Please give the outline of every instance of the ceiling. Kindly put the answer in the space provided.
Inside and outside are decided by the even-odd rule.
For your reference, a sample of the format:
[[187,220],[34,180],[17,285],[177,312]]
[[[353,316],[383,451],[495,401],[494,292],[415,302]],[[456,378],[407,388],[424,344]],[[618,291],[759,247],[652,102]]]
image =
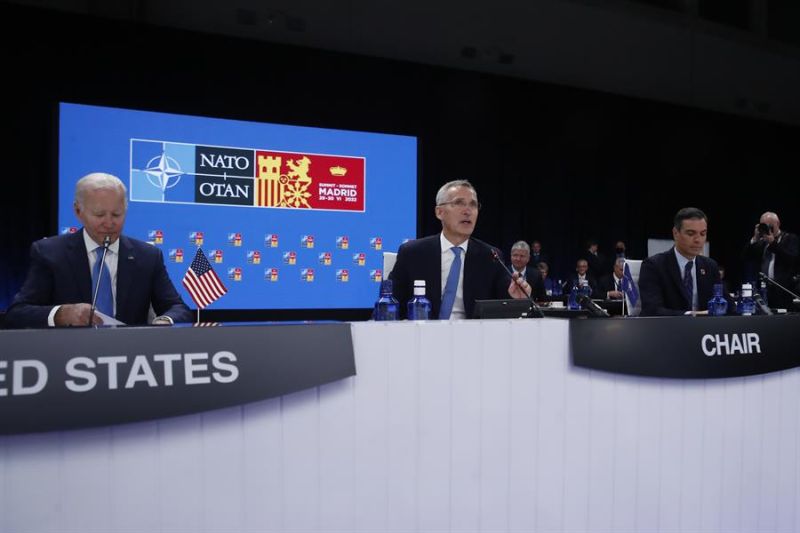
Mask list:
[[402,0],[63,0],[13,0],[17,3],[175,28],[479,71],[639,97],[800,125],[800,48],[768,38],[771,26],[766,21],[767,3],[779,0],[727,0],[729,6],[748,4],[753,10],[720,10],[721,16],[709,16],[703,0],[496,0],[490,4],[476,0]]

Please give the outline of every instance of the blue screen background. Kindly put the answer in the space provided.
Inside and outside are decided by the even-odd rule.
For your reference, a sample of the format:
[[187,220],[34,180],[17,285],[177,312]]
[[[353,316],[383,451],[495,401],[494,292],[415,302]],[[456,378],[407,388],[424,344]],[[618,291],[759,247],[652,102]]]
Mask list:
[[[164,241],[156,244],[163,252],[169,275],[188,306],[196,307],[181,282],[198,248],[189,235],[200,230],[204,237],[201,247],[229,292],[208,309],[327,309],[372,307],[378,292],[377,270],[382,269],[382,251],[396,251],[401,243],[416,236],[417,144],[416,137],[249,122],[63,103],[60,107],[59,162],[59,229],[61,233],[81,227],[72,209],[75,182],[84,175],[101,170],[118,176],[130,190],[133,139],[140,139],[211,146],[334,155],[365,158],[365,212],[332,211],[186,203],[143,202],[130,200],[124,234],[152,243],[157,230]],[[267,235],[278,235],[277,248],[264,241]],[[241,233],[241,246],[235,246],[228,237]],[[337,248],[337,238],[346,237],[348,249]],[[213,261],[213,250],[222,250],[222,263]],[[319,255],[330,252],[330,265],[325,265]],[[251,262],[254,251],[261,253],[260,264]],[[294,251],[296,264],[289,264],[285,256]],[[309,235],[313,240],[313,249],[303,245]],[[313,268],[313,282],[302,273]],[[275,282],[269,274],[274,267],[279,271]],[[178,249],[183,253],[183,262],[175,262]],[[233,278],[235,268],[240,268],[240,281]],[[358,254],[364,254],[363,266],[358,264]],[[342,270],[347,270],[346,282],[341,279]],[[376,248],[376,237],[382,245]]]

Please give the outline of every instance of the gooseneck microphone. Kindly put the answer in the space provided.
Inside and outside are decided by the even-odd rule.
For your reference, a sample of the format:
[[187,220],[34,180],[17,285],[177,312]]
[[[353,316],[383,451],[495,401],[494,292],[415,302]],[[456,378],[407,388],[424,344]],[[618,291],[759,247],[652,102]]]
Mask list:
[[790,290],[784,287],[772,278],[762,272],[759,272],[760,279],[768,282],[774,285],[786,293],[792,296],[792,298],[796,300],[800,299],[800,296],[799,296]]
[[579,294],[577,298],[578,302],[583,307],[594,317],[608,317],[610,316],[608,312],[597,304],[589,297],[584,294]]
[[96,309],[96,302],[98,295],[100,282],[102,277],[102,273],[104,266],[105,260],[110,244],[110,236],[106,235],[103,241],[103,250],[102,257],[97,260],[100,261],[100,265],[93,293],[92,303],[89,318],[88,326],[93,326],[93,319]]
[[[544,318],[545,316],[542,310],[536,303],[530,294],[525,291],[522,284],[524,282],[519,277],[514,280],[513,274],[508,268],[500,259],[497,250],[491,249],[490,255],[496,263],[500,264],[511,279],[515,281],[515,282],[527,297],[531,305],[531,309],[535,309],[540,318]],[[531,292],[532,290],[532,284],[531,286]]]

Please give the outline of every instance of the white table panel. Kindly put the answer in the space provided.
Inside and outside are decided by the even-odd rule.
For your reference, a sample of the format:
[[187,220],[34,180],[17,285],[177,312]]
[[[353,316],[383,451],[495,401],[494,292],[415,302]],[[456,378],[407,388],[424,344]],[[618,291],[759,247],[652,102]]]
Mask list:
[[709,380],[669,380],[615,375],[571,367],[568,355],[568,321],[548,319],[446,322],[360,323],[352,325],[358,376],[277,399],[196,415],[100,429],[0,437],[0,530],[4,532],[228,532],[482,532],[712,532],[753,531],[798,532],[800,489],[800,372],[796,369],[756,377]]

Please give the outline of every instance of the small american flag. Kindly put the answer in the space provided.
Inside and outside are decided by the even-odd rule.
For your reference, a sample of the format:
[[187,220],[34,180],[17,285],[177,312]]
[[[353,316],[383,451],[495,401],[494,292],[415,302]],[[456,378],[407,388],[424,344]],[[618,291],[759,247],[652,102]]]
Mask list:
[[212,268],[201,248],[198,248],[194,258],[187,272],[184,276],[182,282],[199,309],[203,309],[227,293],[227,289]]

